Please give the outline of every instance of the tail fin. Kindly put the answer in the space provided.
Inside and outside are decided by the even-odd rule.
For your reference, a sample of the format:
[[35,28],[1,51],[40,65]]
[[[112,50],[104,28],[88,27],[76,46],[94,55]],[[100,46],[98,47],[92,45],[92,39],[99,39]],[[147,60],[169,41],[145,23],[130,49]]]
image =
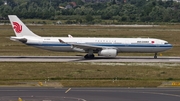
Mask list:
[[39,37],[39,36],[33,33],[20,19],[15,15],[8,15],[10,21],[13,29],[16,35],[16,37],[30,36],[33,37]]

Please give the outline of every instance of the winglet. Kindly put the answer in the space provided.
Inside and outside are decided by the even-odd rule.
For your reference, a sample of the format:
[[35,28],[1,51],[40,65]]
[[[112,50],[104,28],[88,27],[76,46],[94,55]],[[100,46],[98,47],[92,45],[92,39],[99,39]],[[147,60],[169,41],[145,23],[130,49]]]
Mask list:
[[69,38],[73,38],[73,36],[69,34],[68,35]]

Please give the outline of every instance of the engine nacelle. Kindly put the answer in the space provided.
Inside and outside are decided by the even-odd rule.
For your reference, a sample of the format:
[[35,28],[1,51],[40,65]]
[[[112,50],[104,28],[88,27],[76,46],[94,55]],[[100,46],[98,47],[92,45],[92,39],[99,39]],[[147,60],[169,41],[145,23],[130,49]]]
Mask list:
[[115,49],[104,49],[98,52],[99,57],[100,56],[111,57],[116,57],[117,55],[117,50]]

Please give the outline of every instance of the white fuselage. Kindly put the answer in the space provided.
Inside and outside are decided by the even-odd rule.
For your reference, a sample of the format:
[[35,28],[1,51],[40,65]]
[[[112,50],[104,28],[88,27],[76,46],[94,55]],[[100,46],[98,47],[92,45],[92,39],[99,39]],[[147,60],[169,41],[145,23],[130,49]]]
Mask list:
[[[94,46],[100,46],[106,48],[112,48],[117,49],[117,52],[130,52],[149,53],[155,53],[165,51],[172,48],[172,45],[170,44],[166,41],[158,39],[150,38],[93,38],[77,37],[73,38],[63,37],[43,37],[37,38],[33,37],[29,37],[26,43],[25,44],[48,50],[63,52],[77,51],[80,52],[86,52],[81,49],[77,48],[73,48],[71,45],[64,43],[59,42],[59,38],[60,39],[66,42],[71,43],[84,44]],[[95,51],[94,49],[94,53],[96,53],[99,51]]]

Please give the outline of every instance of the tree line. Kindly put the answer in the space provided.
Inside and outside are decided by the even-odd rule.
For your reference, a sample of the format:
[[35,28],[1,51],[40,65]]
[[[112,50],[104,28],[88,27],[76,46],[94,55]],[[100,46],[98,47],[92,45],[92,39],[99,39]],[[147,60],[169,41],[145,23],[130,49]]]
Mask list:
[[[171,22],[176,23],[180,22],[180,3],[172,1],[167,1],[165,2],[161,0],[126,0],[126,2],[123,1],[125,0],[111,0],[110,2],[94,3],[91,2],[87,3],[81,1],[83,0],[10,0],[4,1],[6,0],[0,0],[0,18],[3,19],[7,19],[7,15],[14,14],[20,17],[20,18],[31,19],[37,18],[38,19],[42,19],[59,20],[64,19],[62,20],[67,20],[67,23],[84,23],[82,22],[91,23],[97,23],[102,21],[103,20],[112,20],[118,22]],[[70,8],[59,8],[61,7],[65,7],[68,5],[72,7]],[[71,2],[75,2],[76,4],[75,6],[71,4]],[[66,17],[61,17],[61,16],[65,16]]]

